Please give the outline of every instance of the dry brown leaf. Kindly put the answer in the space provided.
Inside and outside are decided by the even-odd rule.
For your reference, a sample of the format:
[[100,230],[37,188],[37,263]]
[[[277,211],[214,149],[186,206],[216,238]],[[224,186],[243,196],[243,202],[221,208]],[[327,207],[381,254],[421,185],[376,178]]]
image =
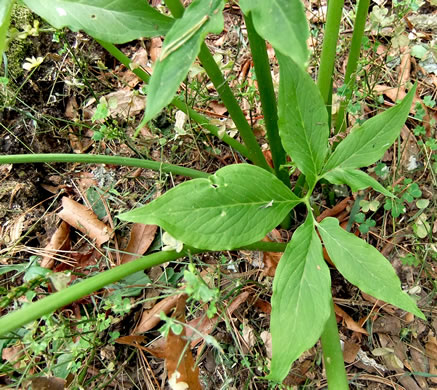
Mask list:
[[404,50],[403,54],[401,56],[401,62],[399,68],[399,72],[398,85],[404,86],[410,79],[411,65],[411,56],[410,52],[407,47],[407,50]]
[[[202,335],[209,335],[216,327],[221,320],[217,315],[209,319],[205,314],[204,316],[198,317],[188,322],[189,327],[186,330],[186,335],[188,339],[191,339],[191,348],[193,348],[202,341],[202,336],[199,335],[199,331]],[[195,333],[192,328],[196,329],[198,332]]]
[[[375,85],[374,90],[379,93],[386,95],[393,103],[397,101],[398,100],[403,100],[407,93],[404,89],[397,88],[397,87],[393,88],[386,85]],[[416,110],[415,108],[416,104],[414,103],[420,103],[426,112],[428,111],[427,108],[417,96],[413,96],[413,103],[410,109],[410,114],[415,114]]]
[[94,143],[94,141],[92,138],[94,133],[93,130],[88,129],[83,135],[79,136],[70,131],[68,135],[70,143],[74,153],[79,154],[86,152]]
[[320,215],[316,218],[317,222],[321,222],[324,218],[331,217],[335,217],[342,212],[347,209],[347,208],[352,200],[352,196],[344,199],[332,208],[324,210]]
[[282,252],[264,252],[263,256],[264,266],[263,272],[265,275],[273,277],[275,274],[276,269],[280,260],[282,256]]
[[142,346],[141,343],[145,343],[147,341],[145,336],[135,335],[131,335],[127,336],[120,337],[114,341],[118,343],[132,346],[138,349],[143,350],[149,353],[158,358],[163,359],[165,358],[165,339],[161,338],[155,341],[151,346],[147,347]]
[[63,209],[58,213],[59,217],[69,224],[83,233],[93,240],[95,240],[98,246],[100,246],[109,240],[113,234],[112,228],[108,226],[97,218],[94,212],[83,205],[67,197],[62,197],[62,203]]
[[135,329],[134,333],[143,333],[148,331],[154,328],[161,321],[159,315],[161,311],[168,315],[173,308],[176,307],[179,298],[177,294],[166,298],[160,301],[149,310],[143,312],[140,322]]
[[209,103],[209,107],[213,110],[214,113],[220,116],[223,116],[227,111],[227,109],[225,105],[224,104],[214,100]]
[[98,186],[98,182],[95,176],[92,172],[80,172],[74,177],[77,184],[79,188],[81,193],[86,193],[86,192],[90,187],[94,186]]
[[372,303],[378,308],[380,308],[386,312],[392,315],[393,315],[397,312],[396,311],[395,307],[381,300],[379,300],[370,295],[365,293],[361,291],[361,294],[363,298],[367,301]]
[[[264,264],[263,273],[268,276],[274,276],[278,264],[282,256],[282,252],[263,252],[263,262]],[[278,230],[274,228],[274,230],[264,237],[262,241],[269,242],[283,242],[282,236]]]
[[[148,54],[146,49],[141,47],[135,53],[132,57],[132,63],[136,66],[140,66],[146,69],[148,61]],[[134,73],[130,70],[126,70],[121,77],[121,80],[131,88],[134,88],[137,84],[141,82],[141,79]]]
[[124,264],[133,260],[144,254],[150,246],[154,239],[157,229],[157,225],[148,225],[136,223],[132,227],[131,232],[130,239],[127,246],[124,251],[129,253],[124,253],[121,260],[121,263]]
[[11,347],[3,348],[2,353],[2,359],[12,364],[14,364],[14,368],[20,368],[21,364],[20,365],[20,360],[23,355],[23,346],[24,345],[20,344],[19,345],[15,345]]
[[260,337],[262,340],[266,349],[266,356],[270,359],[272,359],[272,338],[271,333],[267,331],[263,331],[262,333],[261,331]]
[[377,318],[373,323],[372,329],[374,333],[379,333],[388,334],[394,336],[400,335],[401,328],[401,324],[400,319],[394,316],[383,316]]
[[[144,111],[146,100],[145,96],[139,95],[129,87],[127,87],[110,93],[102,97],[108,102],[109,114],[113,116],[117,116],[125,119],[136,115]],[[89,100],[84,108],[84,114],[85,118],[92,118],[96,110],[96,100],[93,98]]]
[[[420,344],[416,338],[411,341],[412,346],[409,351],[411,355],[410,363],[411,365],[410,371],[418,373],[426,372],[428,366],[428,362],[425,353],[424,348]],[[415,378],[419,385],[423,389],[427,389],[427,383],[426,378],[420,375],[414,375]]]
[[73,94],[68,100],[66,106],[65,112],[65,116],[69,119],[74,120],[72,121],[79,119],[80,115],[79,114],[79,106],[77,102],[76,98]]
[[[191,350],[186,347],[186,335],[185,333],[186,327],[184,327],[182,333],[178,335],[174,334],[170,329],[166,342],[166,365],[168,373],[168,382],[173,390],[183,390],[187,389],[192,390],[202,390],[199,380],[199,368],[195,364]],[[186,294],[181,294],[177,303],[173,318],[181,322],[185,322],[185,305],[187,297]]]
[[356,360],[357,354],[360,349],[360,345],[356,343],[345,340],[344,343],[343,352],[343,356],[346,363],[352,363]]
[[257,298],[253,304],[256,307],[262,312],[268,314],[270,314],[272,309],[271,306],[270,302],[268,302],[264,300]]
[[38,378],[33,378],[31,381],[33,390],[63,390],[65,387],[66,383],[67,383],[65,379],[60,378],[56,377],[40,377]]
[[51,238],[49,244],[44,248],[45,254],[40,263],[41,267],[50,269],[53,267],[55,258],[56,251],[61,250],[68,250],[70,247],[70,225],[63,220]]
[[429,337],[428,335],[428,340],[425,346],[425,350],[426,354],[427,357],[436,361],[437,361],[437,340],[435,336],[431,335]]
[[274,168],[273,160],[271,150],[263,150],[263,152],[262,152],[266,160],[266,161],[271,168]]
[[[215,328],[220,321],[223,319],[217,315],[211,318],[206,317],[208,316],[203,315],[192,320],[187,324],[189,325],[186,330],[186,335],[188,339],[192,339],[191,342],[191,348],[194,348],[203,338],[198,334],[200,333],[203,335],[209,335]],[[234,311],[243,303],[249,298],[250,294],[248,291],[245,291],[240,294],[232,301],[227,309],[227,314],[230,318]],[[199,332],[194,333],[193,328]]]
[[244,291],[241,293],[232,301],[227,309],[227,312],[229,316],[232,316],[233,312],[243,303],[249,298],[250,294],[248,291]]
[[405,170],[409,171],[414,170],[417,166],[417,162],[416,158],[419,159],[420,150],[416,138],[408,127],[404,125],[401,131],[401,135],[402,143],[401,147],[402,153],[400,158],[402,166]]
[[9,243],[12,243],[18,240],[21,236],[23,232],[25,225],[26,214],[23,213],[11,221],[12,223],[8,225],[7,232],[9,237]]
[[365,335],[368,335],[367,331],[360,326],[345,312],[341,309],[338,305],[334,304],[335,311],[336,315],[337,315],[342,318],[344,324],[346,325],[347,329],[351,330],[355,332],[361,333]]
[[252,349],[254,346],[256,342],[256,337],[254,331],[254,330],[251,326],[246,323],[243,328],[242,335],[243,341],[244,339],[244,344],[242,344],[242,349],[244,354],[248,354]]
[[162,47],[162,40],[160,37],[156,37],[151,39],[151,43],[150,50],[149,49],[151,61],[154,64],[160,55]]

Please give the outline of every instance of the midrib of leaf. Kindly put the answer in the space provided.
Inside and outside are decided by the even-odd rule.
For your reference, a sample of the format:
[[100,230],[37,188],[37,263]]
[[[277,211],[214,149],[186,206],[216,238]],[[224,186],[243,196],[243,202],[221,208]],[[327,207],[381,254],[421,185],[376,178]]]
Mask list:
[[[214,206],[197,207],[193,209],[188,208],[183,210],[172,210],[171,212],[175,214],[180,213],[184,213],[187,211],[191,211],[193,212],[198,210],[213,209],[219,209],[236,207],[249,206],[261,206],[260,210],[262,209],[261,207],[267,205],[270,201],[257,201],[259,202],[238,203],[234,203],[229,205],[225,204]],[[293,200],[289,200],[277,201],[273,199],[273,205],[265,208],[267,209],[271,208],[276,204],[290,204],[299,203],[302,201],[299,199]]]
[[[323,230],[326,234],[330,236],[332,240],[336,242],[337,245],[343,248],[348,254],[353,261],[357,261],[358,263],[363,264],[363,262],[359,260],[359,257],[355,257],[354,252],[349,251],[346,246],[341,245],[341,241],[338,240],[319,224],[317,229]],[[367,271],[374,277],[377,279],[381,278],[376,274],[374,274],[367,266]],[[349,245],[352,243],[353,246],[358,248],[359,250],[359,246],[357,246],[357,244],[350,242]],[[379,291],[379,289],[375,289],[375,291]],[[360,250],[356,251],[359,252],[359,251]]]
[[[364,143],[362,147],[337,165],[333,167],[330,167],[330,160],[329,158],[326,165],[327,169],[328,170],[324,169],[324,173],[328,172],[329,171],[338,167],[343,168],[343,164],[352,160],[358,156],[363,156],[363,155],[371,153],[373,151],[371,151],[367,153],[359,153],[360,149],[362,149],[370,145],[375,138],[377,138],[383,130],[380,130],[374,137],[370,138],[369,139],[368,141]],[[391,123],[396,120],[396,116],[392,116],[392,117],[388,122],[383,128],[390,127]],[[339,159],[338,155],[332,154],[332,157],[336,156],[336,159]],[[357,139],[356,138],[355,143],[357,143],[361,140]],[[346,152],[347,151],[343,150],[342,153]],[[349,167],[344,167],[347,168]]]
[[[299,104],[297,105],[297,110],[299,114],[299,119],[301,123],[301,126],[304,131],[303,131],[305,143],[307,144],[307,147],[310,152],[311,158],[311,164],[310,164],[313,168],[311,171],[316,179],[318,173],[315,165],[316,160],[314,158],[314,151],[308,138],[307,129],[307,127],[304,122],[301,108]],[[297,93],[295,92],[298,88],[292,92],[296,101],[298,100],[297,97]],[[289,104],[286,105],[289,106]]]
[[[274,3],[276,4],[280,11],[286,23],[288,21],[288,17],[286,13],[283,10],[281,6],[277,0],[273,0]],[[291,30],[295,39],[297,38],[295,33],[294,32],[293,27]],[[284,55],[286,55],[285,52]]]
[[[136,11],[131,11],[125,12],[117,10],[119,9],[110,8],[111,4],[117,2],[116,0],[111,2],[105,6],[101,6],[101,7],[88,4],[88,3],[84,4],[82,1],[78,2],[75,0],[64,0],[59,3],[61,4],[63,3],[68,5],[69,6],[80,7],[86,9],[94,9],[98,11],[104,10],[111,13],[111,14],[130,15],[136,15]],[[81,20],[76,18],[71,14],[67,15],[70,17],[74,17],[76,21],[80,21]],[[164,17],[165,15],[160,14]],[[170,19],[172,18],[167,17]],[[116,18],[116,16],[113,17]],[[155,9],[158,12],[157,10]]]

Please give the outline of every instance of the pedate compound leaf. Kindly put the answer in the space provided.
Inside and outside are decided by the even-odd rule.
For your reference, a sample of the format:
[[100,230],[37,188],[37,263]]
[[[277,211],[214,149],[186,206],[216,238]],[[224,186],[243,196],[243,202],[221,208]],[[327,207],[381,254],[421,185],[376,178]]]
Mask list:
[[13,0],[2,0],[0,3],[0,67],[3,59],[3,53],[5,49],[6,45],[6,39],[8,30],[10,23],[10,18],[12,9],[14,2]]
[[328,151],[328,142],[329,132],[327,112],[318,88],[309,75],[294,63],[290,58],[277,53],[280,66],[280,79],[278,105],[279,105],[278,120],[279,131],[284,148],[305,176],[310,187],[314,186],[317,176],[321,170]]
[[375,162],[382,157],[385,152],[393,143],[400,133],[400,131],[406,120],[415,94],[416,86],[414,86],[405,97],[401,103],[366,121],[362,125],[355,128],[351,132],[338,146],[329,158],[323,171],[327,172],[337,167],[344,168],[358,168],[367,166]]
[[332,184],[345,184],[349,186],[353,192],[364,189],[370,187],[379,192],[389,197],[394,197],[394,195],[383,186],[376,180],[363,171],[356,169],[340,168],[336,168],[330,171],[329,171],[322,176]]
[[146,224],[156,224],[165,229],[170,235],[186,244],[200,249],[217,250],[228,250],[251,243],[261,239],[282,221],[292,208],[301,202],[283,183],[272,174],[261,168],[246,164],[238,164],[225,167],[219,170],[213,175],[206,179],[194,179],[180,184],[152,202],[145,206],[120,215],[121,220]]
[[323,258],[322,247],[320,240],[314,228],[312,216],[308,216],[304,224],[296,230],[279,263],[274,279],[273,288],[271,322],[272,346],[272,359],[269,379],[280,383],[288,373],[293,362],[306,350],[313,346],[321,336],[325,324],[330,314],[331,283],[329,270]]
[[172,19],[160,13],[143,0],[53,0],[49,1],[33,0],[23,0],[26,6],[43,18],[56,28],[68,27],[74,31],[83,30],[94,38],[113,43],[125,43],[143,37],[152,37],[166,34],[173,23]]
[[294,60],[300,67],[304,68],[309,58],[309,52],[306,42],[309,36],[309,29],[304,7],[303,2],[299,0],[240,0],[239,4],[245,14],[251,13],[255,29],[260,36],[271,43],[272,46],[278,51]]
[[219,33],[223,30],[224,24],[222,11],[224,6],[223,0],[194,0],[185,11],[181,19],[176,20],[164,41],[161,54],[155,64],[149,86],[149,90],[145,116],[144,121],[148,121],[157,115],[161,109],[168,105],[173,98],[180,84],[186,76],[200,49],[201,44],[208,33]]
[[319,224],[318,229],[328,254],[340,273],[351,283],[360,288],[362,291],[388,303],[392,304],[421,318],[425,319],[424,315],[417,307],[414,301],[406,293],[402,291],[400,281],[389,261],[375,248],[353,234],[346,231],[340,227],[337,219],[328,217]]

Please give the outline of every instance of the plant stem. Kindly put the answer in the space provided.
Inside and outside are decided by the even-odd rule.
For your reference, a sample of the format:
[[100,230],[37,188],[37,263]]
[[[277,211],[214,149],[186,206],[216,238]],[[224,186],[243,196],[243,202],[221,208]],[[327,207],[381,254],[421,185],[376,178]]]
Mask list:
[[0,155],[0,164],[33,163],[44,163],[67,162],[77,163],[100,164],[106,164],[127,166],[136,167],[176,174],[193,178],[206,178],[210,176],[210,174],[190,168],[181,167],[176,165],[143,159],[124,157],[99,155],[81,154],[33,154],[11,155]]
[[330,305],[331,307],[331,312],[321,337],[324,360],[325,367],[329,390],[348,390],[349,388],[348,383],[339,336],[336,319],[333,302],[331,301]]
[[[120,280],[134,273],[187,255],[189,251],[185,250],[179,253],[174,251],[164,252],[160,252],[142,257],[129,263],[124,264],[98,274],[53,294],[47,296],[33,303],[0,318],[0,335],[3,335],[43,316],[51,313],[57,309],[67,305],[104,287]],[[191,250],[191,253],[198,253],[202,250]]]
[[[193,109],[187,106],[183,99],[176,97],[172,100],[171,104],[186,114],[201,126],[219,138],[241,154],[241,155],[249,159],[249,153],[246,147],[231,137],[226,134],[221,135],[218,128],[210,123],[206,117],[198,113]],[[130,69],[130,65],[132,62],[129,58],[116,47],[113,44],[98,40],[95,40],[121,63]],[[131,70],[142,80],[146,83],[149,83],[150,75],[140,68],[136,68]]]
[[353,80],[352,77],[356,71],[361,49],[362,40],[364,33],[366,21],[370,4],[370,0],[359,0],[355,21],[351,45],[344,81],[344,85],[346,89],[344,94],[344,98],[341,102],[336,122],[336,133],[343,132],[347,129],[347,121],[345,112],[351,97],[355,82],[355,77]]
[[205,43],[203,43],[198,56],[210,79],[214,85],[236,126],[239,131],[241,137],[249,152],[251,161],[258,166],[267,170],[268,171],[272,171],[265,158],[255,136],[251,127],[248,122],[235,97],[227,83],[224,79],[222,74],[219,68]]
[[[226,107],[239,132],[244,143],[248,150],[250,160],[255,164],[269,171],[272,171],[265,158],[253,132],[231,89],[224,78],[222,73],[205,43],[202,43],[198,57],[212,83],[215,87],[222,101]],[[178,18],[182,16],[184,8],[179,0],[167,0],[166,4],[174,16]]]
[[279,168],[286,162],[286,154],[283,148],[279,134],[278,123],[278,117],[276,99],[271,73],[269,59],[267,53],[267,49],[265,41],[259,36],[254,27],[251,14],[245,16],[245,22],[247,30],[252,56],[254,63],[256,76],[264,118],[266,130],[270,146],[274,168],[276,175],[286,186],[290,187],[290,179],[287,171]]
[[[328,3],[327,18],[321,56],[318,79],[318,85],[323,99],[326,105],[328,104],[330,91],[334,68],[334,65],[336,57],[336,49],[342,14],[344,0],[329,0]],[[329,106],[326,110],[330,111]]]
[[[192,248],[185,248],[182,252],[178,253],[174,251],[163,252],[163,251],[142,257],[126,264],[121,265],[100,273],[60,291],[45,297],[18,310],[16,310],[0,318],[0,337],[43,316],[51,313],[59,308],[63,307],[106,286],[116,282],[132,274],[166,262],[172,261],[190,254],[196,254],[209,251]],[[243,249],[281,252],[285,250],[286,244],[263,242],[258,242],[238,248]]]

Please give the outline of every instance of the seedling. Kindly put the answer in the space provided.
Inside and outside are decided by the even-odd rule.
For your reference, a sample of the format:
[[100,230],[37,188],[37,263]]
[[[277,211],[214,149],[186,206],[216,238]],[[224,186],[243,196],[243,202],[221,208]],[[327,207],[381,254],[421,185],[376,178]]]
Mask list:
[[[359,124],[333,149],[329,145],[332,79],[343,0],[329,1],[324,41],[317,85],[305,70],[310,56],[306,43],[309,33],[304,7],[300,0],[268,2],[264,1],[240,0],[253,57],[267,134],[273,159],[273,169],[268,165],[250,126],[215,61],[203,41],[207,33],[220,33],[223,28],[223,0],[194,0],[185,11],[178,0],[167,0],[166,4],[177,20],[164,16],[143,1],[133,0],[64,2],[56,0],[48,4],[33,0],[23,0],[26,5],[57,28],[68,26],[74,30],[83,29],[128,68],[131,61],[113,45],[146,36],[166,35],[161,56],[155,66],[149,85],[145,122],[152,119],[171,103],[256,165],[242,164],[225,166],[212,175],[194,170],[152,161],[105,156],[33,155],[0,157],[0,163],[69,161],[98,162],[144,167],[193,177],[145,206],[119,215],[120,220],[159,225],[184,247],[179,251],[162,251],[112,269],[51,295],[0,319],[0,332],[4,334],[105,286],[146,268],[191,254],[240,248],[284,250],[284,246],[258,242],[278,224],[289,225],[291,210],[299,205],[306,207],[306,216],[287,245],[276,272],[273,286],[271,322],[273,353],[268,379],[274,383],[282,382],[294,361],[321,337],[329,389],[342,390],[348,387],[332,301],[330,271],[322,256],[322,242],[338,271],[350,282],[368,294],[425,318],[413,299],[402,291],[399,279],[390,264],[374,247],[340,227],[337,219],[327,218],[318,223],[313,213],[312,194],[320,179],[335,184],[346,184],[356,191],[370,187],[388,197],[391,211],[397,199],[377,181],[360,169],[378,161],[397,138],[408,116],[416,88],[412,87],[401,103]],[[174,95],[194,62],[197,55],[240,133],[244,145],[223,133]],[[353,76],[359,55],[369,1],[360,0],[346,78],[349,91],[353,91]],[[214,290],[206,289],[191,268],[186,274],[191,293],[208,302],[216,300]],[[280,80],[278,102],[274,92],[265,40],[274,47],[280,66]],[[299,191],[294,193],[285,167],[288,155],[301,173]],[[147,83],[150,77],[139,67],[132,70]],[[415,197],[418,191],[410,184],[403,196]],[[336,129],[341,132],[348,123],[343,115]],[[386,20],[385,13],[381,11],[378,18]],[[175,325],[166,319],[167,328]]]

